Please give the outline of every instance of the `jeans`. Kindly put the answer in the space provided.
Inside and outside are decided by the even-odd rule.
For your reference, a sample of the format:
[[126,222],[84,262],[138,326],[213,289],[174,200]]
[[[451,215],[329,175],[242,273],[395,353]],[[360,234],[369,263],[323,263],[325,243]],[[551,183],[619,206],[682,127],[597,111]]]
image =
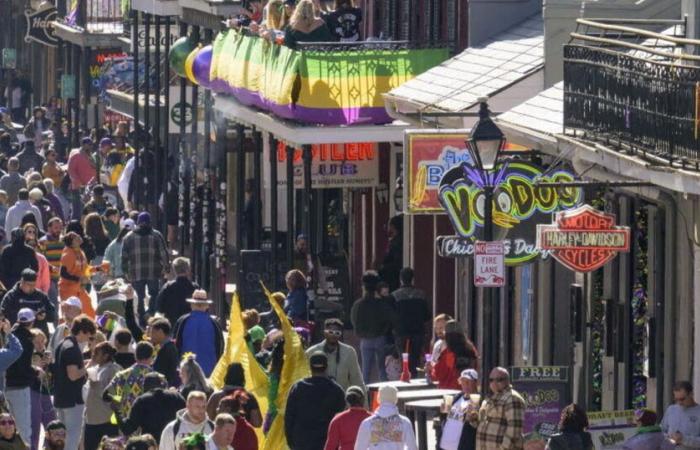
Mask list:
[[21,437],[27,442],[31,442],[32,437],[31,418],[31,400],[30,387],[24,388],[8,388],[5,392],[5,396],[10,406],[11,411],[15,419],[17,431],[19,432]]
[[409,366],[412,377],[416,377],[418,373],[416,369],[421,360],[423,347],[424,335],[422,334],[418,334],[398,337],[400,348],[403,353],[406,349],[406,345],[407,341],[410,341],[409,348]]
[[370,383],[370,378],[373,362],[376,361],[378,367],[380,379],[382,381],[388,381],[385,364],[385,356],[386,336],[380,336],[373,338],[360,338],[360,345],[362,364],[362,373],[365,384]]
[[58,323],[60,312],[59,301],[58,280],[51,279],[50,284],[49,291],[46,293],[49,298],[56,311],[56,316],[54,322],[56,324]]
[[65,449],[78,449],[82,435],[83,421],[84,405],[80,404],[70,408],[57,408],[58,418],[66,427],[66,436]]
[[56,419],[56,413],[50,395],[44,395],[37,391],[31,389],[30,393],[31,397],[31,428],[32,432],[31,445],[32,450],[38,450],[41,427],[43,425],[45,429],[50,422]]
[[81,192],[80,188],[75,190],[69,190],[69,197],[71,204],[71,213],[70,217],[74,220],[81,220],[83,207],[81,196]]
[[114,437],[119,435],[119,427],[110,423],[105,423],[103,424],[97,424],[93,425],[89,424],[85,424],[84,433],[84,450],[97,450],[103,436]]
[[137,311],[139,320],[143,322],[145,315],[145,308],[146,288],[148,289],[149,299],[149,307],[148,309],[151,314],[155,313],[155,300],[160,288],[160,281],[156,278],[151,280],[139,280],[132,283],[134,289],[138,297]]

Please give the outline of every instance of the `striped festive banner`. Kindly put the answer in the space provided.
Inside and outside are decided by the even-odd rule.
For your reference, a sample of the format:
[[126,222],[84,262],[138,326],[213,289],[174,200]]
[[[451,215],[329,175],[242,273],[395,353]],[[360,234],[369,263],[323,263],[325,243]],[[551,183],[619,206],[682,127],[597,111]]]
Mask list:
[[387,50],[365,49],[346,51],[293,50],[256,37],[245,36],[234,31],[226,31],[218,35],[213,46],[213,57],[210,74],[215,91],[233,95],[241,103],[269,111],[279,117],[312,123],[342,125],[362,123],[369,124],[380,124],[392,122],[385,110],[382,95],[445,60],[448,56],[447,49],[419,49]]

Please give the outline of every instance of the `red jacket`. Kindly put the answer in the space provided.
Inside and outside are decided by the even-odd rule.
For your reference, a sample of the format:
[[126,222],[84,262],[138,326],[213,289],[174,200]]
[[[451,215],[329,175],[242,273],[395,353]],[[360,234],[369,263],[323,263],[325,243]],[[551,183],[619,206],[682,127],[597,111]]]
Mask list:
[[450,349],[445,349],[441,354],[438,360],[433,366],[431,376],[433,381],[437,383],[439,389],[460,389],[459,378],[459,373],[456,366],[456,358],[454,353]]
[[243,416],[240,415],[236,417],[236,430],[231,445],[236,450],[258,450],[258,439],[254,429]]
[[326,442],[323,450],[353,450],[354,448],[358,430],[362,421],[371,415],[366,409],[359,407],[351,407],[351,408],[336,415],[330,423]]

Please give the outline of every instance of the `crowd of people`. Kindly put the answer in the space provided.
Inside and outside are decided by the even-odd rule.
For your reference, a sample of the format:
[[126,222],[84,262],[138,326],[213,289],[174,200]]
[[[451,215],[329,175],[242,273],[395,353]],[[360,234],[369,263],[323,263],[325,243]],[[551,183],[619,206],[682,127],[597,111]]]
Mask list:
[[243,14],[229,20],[229,26],[233,28],[244,28],[249,32],[262,37],[278,44],[287,46],[294,49],[298,47],[298,42],[356,42],[361,40],[361,34],[362,10],[356,6],[354,0],[333,0],[332,2],[319,0],[251,0]]

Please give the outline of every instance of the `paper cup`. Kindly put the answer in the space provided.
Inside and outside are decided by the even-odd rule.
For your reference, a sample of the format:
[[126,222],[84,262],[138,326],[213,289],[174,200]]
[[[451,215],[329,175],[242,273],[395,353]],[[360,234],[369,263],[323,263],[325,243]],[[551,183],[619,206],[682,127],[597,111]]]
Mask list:
[[478,405],[481,399],[481,395],[479,394],[470,394],[469,398],[471,402]]

